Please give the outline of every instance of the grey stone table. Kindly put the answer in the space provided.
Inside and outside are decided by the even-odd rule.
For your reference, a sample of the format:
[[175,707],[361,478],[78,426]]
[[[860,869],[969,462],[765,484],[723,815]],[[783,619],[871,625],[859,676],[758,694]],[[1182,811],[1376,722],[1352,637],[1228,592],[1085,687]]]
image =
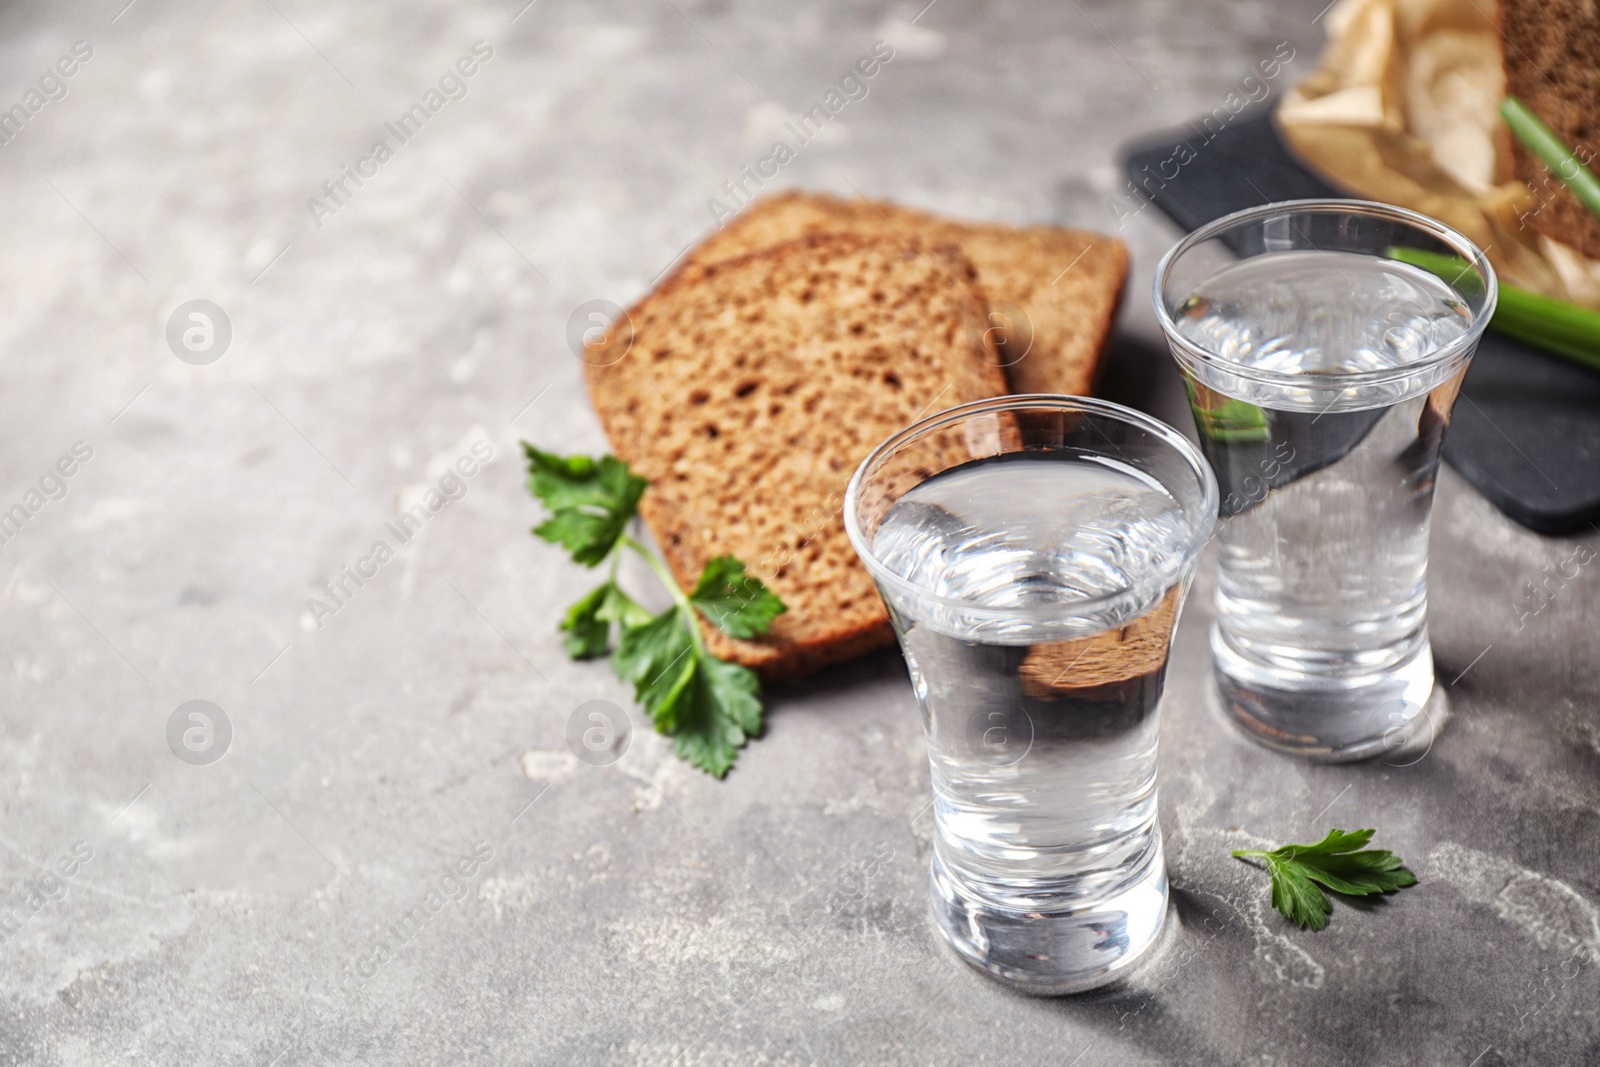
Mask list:
[[[1163,728],[1162,810],[1179,921],[1156,959],[1123,987],[1066,1001],[1019,998],[954,961],[924,911],[929,792],[913,698],[896,656],[887,653],[771,694],[768,731],[721,784],[686,768],[640,722],[620,762],[596,768],[571,758],[568,724],[587,700],[629,701],[605,666],[568,663],[552,626],[588,577],[526,534],[537,513],[521,487],[518,438],[573,451],[604,447],[566,340],[569,314],[588,299],[632,300],[712,223],[713,204],[767,157],[787,118],[819,101],[881,39],[895,55],[771,181],[897,197],[961,215],[1117,227],[1136,255],[1109,391],[1186,423],[1144,296],[1155,258],[1177,235],[1153,210],[1128,214],[1113,159],[1122,140],[1218,107],[1284,41],[1295,51],[1268,94],[1305,75],[1321,45],[1320,2],[812,4],[675,0],[313,3],[309,0],[98,0],[5,7],[0,157],[7,200],[0,271],[0,511],[22,506],[0,545],[0,1063],[37,1065],[584,1064],[1572,1064],[1600,1062],[1597,575],[1585,567],[1534,614],[1522,591],[1575,550],[1513,527],[1447,472],[1434,535],[1434,637],[1455,716],[1437,745],[1414,765],[1301,766],[1228,734],[1203,706],[1207,579],[1182,625]],[[1421,873],[1422,886],[1314,936],[1288,928],[1230,846],[1309,837],[1329,825],[1371,825]],[[196,699],[223,709],[210,736],[179,707]],[[419,500],[427,522],[390,526]]]

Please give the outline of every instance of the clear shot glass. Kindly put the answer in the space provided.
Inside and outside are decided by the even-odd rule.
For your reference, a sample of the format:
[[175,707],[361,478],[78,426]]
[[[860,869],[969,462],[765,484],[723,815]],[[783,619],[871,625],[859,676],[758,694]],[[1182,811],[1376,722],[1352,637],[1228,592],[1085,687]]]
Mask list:
[[1093,399],[1033,394],[976,402],[930,416],[890,438],[868,457],[850,482],[845,504],[846,529],[890,610],[923,716],[932,779],[936,830],[931,867],[932,908],[948,942],[971,964],[1014,987],[1036,994],[1070,994],[1119,977],[1155,942],[1167,914],[1167,882],[1157,815],[1156,776],[1157,720],[1174,628],[1198,558],[1216,519],[1216,480],[1203,458],[1178,432],[1136,411]]
[[1212,644],[1216,690],[1226,714],[1251,737],[1278,750],[1326,761],[1362,759],[1427,742],[1444,718],[1442,690],[1436,693],[1426,614],[1426,574],[1430,513],[1441,445],[1463,376],[1496,303],[1496,278],[1484,254],[1462,235],[1424,215],[1376,203],[1339,200],[1284,202],[1238,212],[1199,229],[1169,252],[1156,270],[1155,310],[1186,381],[1200,443],[1219,480],[1222,500],[1218,528],[1219,576]]

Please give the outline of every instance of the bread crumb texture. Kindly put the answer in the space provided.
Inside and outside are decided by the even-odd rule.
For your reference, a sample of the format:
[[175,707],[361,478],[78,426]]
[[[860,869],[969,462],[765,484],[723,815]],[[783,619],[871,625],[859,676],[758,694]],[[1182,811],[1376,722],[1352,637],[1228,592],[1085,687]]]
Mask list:
[[846,483],[875,445],[925,414],[1007,391],[976,269],[959,248],[948,244],[915,246],[897,238],[858,232],[803,236],[732,257],[696,258],[628,312],[633,329],[616,331],[589,354],[586,370],[591,397],[617,455],[650,482],[640,508],[680,585],[691,589],[708,559],[730,553],[781,596],[790,609],[759,639],[739,641],[703,626],[712,653],[756,669],[767,680],[787,679],[894,643],[887,613],[845,534],[842,513]]
[[880,235],[920,249],[955,244],[971,261],[991,306],[990,323],[1011,392],[1089,395],[1097,377],[1128,270],[1127,247],[1114,238],[1092,232],[1049,226],[1016,227],[997,224],[956,222],[895,204],[786,191],[755,202],[689,254],[691,264],[707,264],[809,234],[847,232]]
[[[1508,92],[1522,101],[1570,147],[1590,153],[1589,169],[1600,169],[1600,5],[1594,0],[1502,0],[1499,13]],[[1513,149],[1518,177],[1534,186],[1542,204],[1528,217],[1533,229],[1592,258],[1600,259],[1600,223],[1555,176],[1541,160],[1518,141]]]

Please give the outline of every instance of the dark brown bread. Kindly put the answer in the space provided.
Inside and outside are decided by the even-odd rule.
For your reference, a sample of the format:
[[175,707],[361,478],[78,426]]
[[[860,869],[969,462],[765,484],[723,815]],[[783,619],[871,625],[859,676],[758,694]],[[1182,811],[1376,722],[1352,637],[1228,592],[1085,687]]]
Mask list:
[[[1500,0],[1500,19],[1508,93],[1521,100],[1594,170],[1600,170],[1600,7],[1595,0]],[[1534,229],[1593,258],[1600,259],[1600,221],[1585,208],[1539,158],[1518,142],[1513,148],[1518,177],[1531,185],[1539,201],[1525,218]]]
[[1072,696],[1085,700],[1085,691],[1100,691],[1137,682],[1144,677],[1165,669],[1184,589],[1175,585],[1152,609],[1118,629],[1104,631],[1091,637],[1040,644],[1030,648],[1019,669],[1022,691],[1035,699],[1054,700]]
[[[1120,241],[1099,234],[1047,226],[1022,227],[956,222],[891,204],[790,191],[759,200],[689,254],[691,263],[706,264],[808,234],[836,232],[875,233],[921,249],[948,243],[959,246],[977,268],[979,281],[991,302],[993,332],[1012,392],[1086,394],[1092,389],[1128,269],[1128,251]],[[1020,323],[1009,304],[1021,309],[1027,321]]]
[[705,627],[712,653],[754,668],[769,680],[787,678],[894,643],[886,612],[843,530],[842,499],[851,474],[874,446],[921,415],[1006,391],[986,322],[987,305],[970,262],[954,247],[914,250],[898,240],[854,234],[808,236],[734,259],[687,266],[628,312],[632,330],[618,329],[586,354],[588,390],[616,453],[651,482],[640,508],[680,585],[691,588],[709,558],[731,553],[777,592],[790,608],[761,639],[738,641]]

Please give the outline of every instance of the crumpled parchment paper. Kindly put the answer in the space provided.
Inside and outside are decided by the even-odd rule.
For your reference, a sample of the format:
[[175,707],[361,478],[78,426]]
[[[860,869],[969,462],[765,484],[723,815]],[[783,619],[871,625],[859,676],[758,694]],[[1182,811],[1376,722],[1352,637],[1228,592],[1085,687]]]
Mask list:
[[1340,0],[1324,17],[1330,39],[1317,70],[1289,93],[1275,115],[1280,135],[1299,157],[1332,184],[1353,195],[1414,209],[1455,227],[1485,250],[1503,281],[1561,299],[1600,309],[1600,263],[1531,229],[1520,218],[1539,208],[1540,200],[1513,172],[1510,135],[1496,109],[1506,89],[1494,0]]

